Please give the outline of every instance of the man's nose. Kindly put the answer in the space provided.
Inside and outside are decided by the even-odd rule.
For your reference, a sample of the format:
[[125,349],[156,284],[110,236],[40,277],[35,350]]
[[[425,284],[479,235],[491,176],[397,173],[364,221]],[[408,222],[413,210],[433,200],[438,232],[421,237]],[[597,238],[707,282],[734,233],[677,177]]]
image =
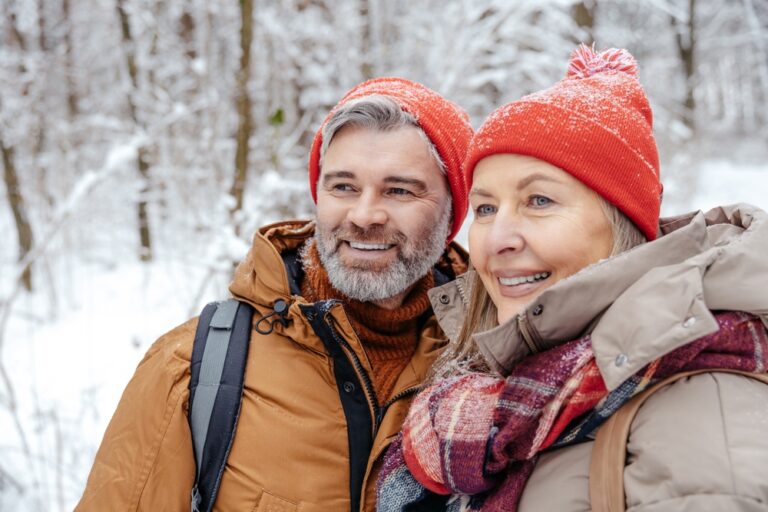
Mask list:
[[366,228],[375,225],[381,225],[386,223],[389,217],[388,213],[379,196],[374,191],[364,191],[350,207],[348,211],[347,217],[350,222],[362,228]]

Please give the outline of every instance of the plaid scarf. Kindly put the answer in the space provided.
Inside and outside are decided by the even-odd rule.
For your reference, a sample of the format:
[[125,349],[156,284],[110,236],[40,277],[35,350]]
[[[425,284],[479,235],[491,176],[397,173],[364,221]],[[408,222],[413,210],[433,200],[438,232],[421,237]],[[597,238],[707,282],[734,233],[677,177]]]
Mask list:
[[429,502],[429,510],[435,510],[436,504],[450,511],[515,511],[527,480],[534,468],[537,454],[546,448],[565,446],[581,442],[622,405],[653,383],[680,372],[698,369],[735,369],[758,373],[765,372],[768,364],[768,336],[762,322],[751,314],[729,312],[714,315],[720,327],[717,332],[689,343],[650,363],[612,392],[608,392],[596,364],[589,335],[528,357],[518,363],[506,379],[484,374],[466,374],[441,380],[418,395],[414,400],[400,435],[387,452],[379,477],[377,493],[379,512],[418,510]]

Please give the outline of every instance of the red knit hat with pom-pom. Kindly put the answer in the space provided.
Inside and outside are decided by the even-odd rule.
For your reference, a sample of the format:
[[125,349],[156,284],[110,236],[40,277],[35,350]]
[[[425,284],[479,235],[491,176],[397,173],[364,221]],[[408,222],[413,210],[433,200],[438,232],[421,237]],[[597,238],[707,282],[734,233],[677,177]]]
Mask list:
[[625,50],[611,49],[596,53],[593,48],[582,45],[573,52],[566,77],[548,89],[524,97],[494,111],[475,134],[464,167],[470,185],[474,168],[481,159],[499,153],[527,155],[547,162],[571,174],[625,214],[649,240],[656,239],[662,190],[660,179],[658,153],[652,130],[652,112],[647,98],[637,78],[637,65],[634,57]]
[[447,240],[448,243],[456,236],[466,216],[468,207],[467,186],[462,167],[473,132],[468,116],[465,111],[455,104],[423,85],[406,79],[390,77],[384,77],[366,81],[350,90],[329,113],[315,135],[309,159],[309,181],[313,200],[317,203],[317,183],[320,173],[320,154],[322,143],[322,131],[331,116],[343,105],[351,101],[375,95],[389,97],[397,103],[402,110],[412,115],[435,147],[445,166],[447,180],[449,184],[452,197],[452,228]]

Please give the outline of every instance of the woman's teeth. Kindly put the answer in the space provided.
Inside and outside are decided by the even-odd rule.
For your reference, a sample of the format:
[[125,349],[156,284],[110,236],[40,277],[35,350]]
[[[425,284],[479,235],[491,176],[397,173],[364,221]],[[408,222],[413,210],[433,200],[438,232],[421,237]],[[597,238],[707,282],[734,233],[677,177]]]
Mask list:
[[367,243],[355,242],[351,242],[350,240],[349,244],[352,248],[360,250],[385,250],[390,248],[392,246],[389,244]]
[[531,283],[543,280],[549,277],[552,274],[549,272],[543,272],[527,276],[523,276],[508,278],[500,277],[499,280],[500,284],[504,286],[514,286],[522,284]]

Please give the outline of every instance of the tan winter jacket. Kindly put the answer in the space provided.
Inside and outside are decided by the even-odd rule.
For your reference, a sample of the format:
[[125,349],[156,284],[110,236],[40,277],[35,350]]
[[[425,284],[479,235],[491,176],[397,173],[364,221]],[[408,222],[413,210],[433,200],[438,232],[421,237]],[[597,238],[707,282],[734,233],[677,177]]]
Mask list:
[[[550,287],[518,317],[498,327],[474,336],[485,356],[498,372],[505,375],[513,364],[526,355],[590,333],[597,362],[607,385],[611,390],[651,361],[718,328],[710,310],[740,310],[759,315],[768,327],[768,214],[754,207],[742,204],[661,220],[661,238],[590,267]],[[694,511],[699,512],[768,511],[768,386],[746,377],[722,373],[701,375],[682,380],[658,391],[641,408],[631,427],[624,479],[628,512]],[[588,479],[592,442],[543,453],[522,495],[519,512],[586,512],[590,510]],[[435,311],[447,334],[454,337],[464,312],[452,304],[460,304],[465,296],[464,278],[430,292]]]
[[[235,438],[221,482],[215,511],[262,512],[375,510],[374,484],[379,457],[399,430],[411,398],[445,339],[433,315],[424,321],[416,353],[397,381],[391,404],[376,404],[368,390],[370,363],[339,302],[310,304],[298,295],[296,277],[287,272],[283,258],[293,254],[314,231],[314,223],[286,222],[261,228],[245,261],[239,266],[230,289],[234,296],[255,306],[254,322],[269,311],[278,298],[290,303],[287,327],[278,324],[270,335],[260,335],[253,331],[245,378],[243,402]],[[187,416],[191,352],[197,319],[192,319],[161,337],[148,351],[127,387],[106,432],[77,511],[112,512],[190,511],[190,495],[196,470]],[[458,246],[449,248],[440,270],[450,278],[466,270],[466,253]]]

